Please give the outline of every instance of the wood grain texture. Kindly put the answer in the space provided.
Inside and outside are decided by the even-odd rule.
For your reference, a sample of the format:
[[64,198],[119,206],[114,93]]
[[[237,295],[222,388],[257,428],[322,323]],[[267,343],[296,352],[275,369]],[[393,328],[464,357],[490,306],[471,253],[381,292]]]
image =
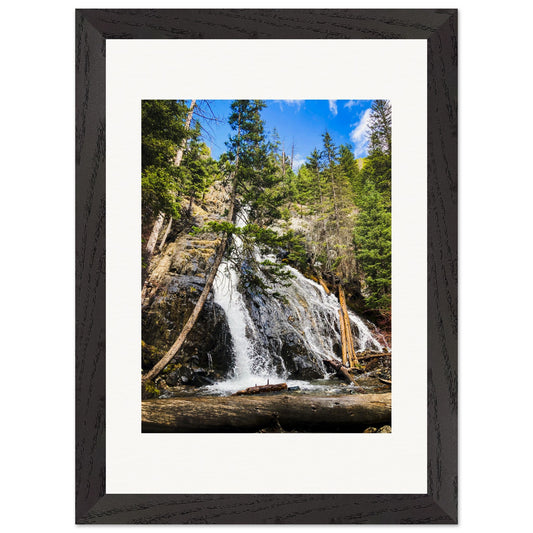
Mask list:
[[99,524],[246,524],[396,524],[453,523],[449,516],[438,507],[430,495],[378,495],[314,494],[236,494],[214,495],[210,494],[194,495],[163,495],[149,494],[145,495],[114,494],[103,497],[80,522]]
[[[77,10],[76,16],[76,395],[76,523],[266,523],[291,524],[340,523],[457,523],[457,142],[457,10]],[[415,495],[307,495],[303,494],[217,495],[143,495],[105,494],[105,39],[129,39],[133,38],[242,39],[310,38],[317,39],[426,39],[428,44],[428,493]]]
[[378,39],[427,38],[447,20],[453,10],[406,10],[398,9],[384,10],[310,9],[306,10],[290,9],[277,10],[235,9],[220,10],[214,9],[176,9],[132,10],[117,9],[113,10],[83,10],[84,16],[98,28],[104,38],[169,39],[175,38],[188,39],[251,39]]
[[457,359],[458,313],[457,289],[458,285],[457,230],[458,217],[457,202],[457,14],[453,14],[428,40],[428,325],[428,490],[437,504],[457,522],[458,482],[457,477]]
[[302,394],[279,393],[263,395],[216,397],[193,397],[146,400],[142,402],[142,432],[180,432],[189,433],[212,432],[253,432],[283,428],[284,431],[305,431],[326,433],[347,432],[361,432],[366,428],[371,426],[380,427],[391,423],[391,393],[346,395],[326,398]]
[[75,380],[76,402],[76,516],[83,516],[105,493],[105,41],[100,33],[88,23],[81,13],[76,14],[76,151],[75,155],[76,171],[76,371]]

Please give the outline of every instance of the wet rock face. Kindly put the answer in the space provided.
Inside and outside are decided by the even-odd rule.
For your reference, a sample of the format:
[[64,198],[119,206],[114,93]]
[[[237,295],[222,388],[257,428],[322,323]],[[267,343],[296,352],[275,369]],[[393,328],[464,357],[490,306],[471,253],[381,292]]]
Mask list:
[[295,317],[291,321],[292,316],[288,307],[285,312],[279,310],[286,307],[281,300],[272,301],[272,299],[259,294],[253,295],[247,294],[246,303],[252,319],[257,328],[260,337],[257,341],[261,348],[267,350],[272,354],[277,354],[277,361],[274,357],[275,370],[280,374],[286,373],[289,378],[308,380],[322,378],[324,374],[323,367],[317,362],[315,357],[307,351],[303,337],[303,332],[299,332]]
[[[188,335],[183,347],[169,365],[171,377],[166,378],[167,383],[172,386],[180,383],[193,384],[209,384],[209,375],[218,377],[227,375],[233,364],[233,351],[231,337],[225,314],[218,304],[214,303],[210,293],[195,325]],[[144,344],[152,348],[143,350],[143,369],[147,370],[166,352],[177,338],[191,313],[203,289],[206,280],[201,277],[184,275],[182,276],[170,276],[164,290],[160,287],[157,295],[149,308],[143,314],[142,327]]]
[[[156,254],[150,267],[142,315],[142,366],[145,371],[151,368],[168,350],[177,339],[201,294],[221,240],[218,235],[207,233],[194,234],[191,230],[192,226],[201,227],[210,220],[222,220],[228,193],[220,184],[215,184],[206,196],[203,205],[194,205],[192,218],[186,224],[182,221],[176,223],[164,249]],[[221,307],[215,303],[211,291],[196,323],[189,333],[181,350],[162,373],[167,385],[172,386],[183,384],[194,385],[204,385],[226,376],[233,367],[233,347],[226,317]]]
[[290,377],[294,379],[310,380],[323,378],[325,373],[316,365],[305,350],[302,350],[302,345],[293,343],[291,337],[287,336],[283,341],[282,357],[285,362],[286,368]]

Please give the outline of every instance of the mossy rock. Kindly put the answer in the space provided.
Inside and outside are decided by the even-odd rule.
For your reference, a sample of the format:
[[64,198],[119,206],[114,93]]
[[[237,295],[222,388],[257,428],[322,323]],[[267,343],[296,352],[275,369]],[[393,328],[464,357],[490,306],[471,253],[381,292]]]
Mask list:
[[162,393],[155,385],[153,381],[146,381],[140,386],[142,387],[141,392],[142,400],[157,398]]

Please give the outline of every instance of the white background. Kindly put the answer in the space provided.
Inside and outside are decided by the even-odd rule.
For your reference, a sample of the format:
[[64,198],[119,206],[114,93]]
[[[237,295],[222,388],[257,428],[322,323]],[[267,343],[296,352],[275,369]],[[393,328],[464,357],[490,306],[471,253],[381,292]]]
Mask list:
[[[74,227],[74,3],[51,1],[10,4],[4,8],[2,39],[3,76],[2,91],[2,189],[0,214],[3,232],[2,290],[3,420],[2,482],[3,523],[7,530],[35,530],[74,531]],[[530,164],[532,109],[530,102],[533,89],[527,59],[531,54],[530,25],[532,10],[528,1],[489,2],[457,0],[450,7],[460,7],[460,362],[460,531],[525,531],[530,523],[531,465],[531,394],[528,389],[532,374],[531,325],[531,199],[533,190]],[[322,2],[270,1],[270,7],[443,7],[440,1],[380,2]],[[157,7],[215,7],[215,2],[181,3],[159,0]],[[224,7],[264,7],[266,3],[226,1]],[[146,7],[146,2],[116,0],[111,7]],[[102,7],[104,3],[86,0],[83,7]],[[400,526],[387,526],[388,531],[400,530]],[[231,525],[216,530],[234,530]],[[292,526],[304,531],[310,526]]]
[[[427,46],[424,40],[385,41],[315,40],[136,41],[114,40],[106,48],[106,210],[106,319],[106,485],[108,493],[425,493],[427,489],[427,354],[426,333],[427,304],[426,199],[427,168],[426,145]],[[139,372],[141,329],[139,307],[140,265],[140,103],[142,99],[188,97],[206,98],[256,97],[267,100],[298,97],[308,99],[369,99],[384,96],[392,101],[393,117],[393,236],[392,240],[393,348],[392,434],[185,434],[141,434],[140,429],[140,401]],[[365,462],[346,462],[342,476],[317,476],[317,472],[327,472],[331,463],[324,451],[331,449],[365,458]],[[234,74],[233,64],[247,65],[246,76]],[[318,80],[312,74],[317,64],[324,66]],[[179,57],[180,69],[167,68]],[[191,73],[184,80],[182,72]],[[210,65],[209,70],[197,66]]]

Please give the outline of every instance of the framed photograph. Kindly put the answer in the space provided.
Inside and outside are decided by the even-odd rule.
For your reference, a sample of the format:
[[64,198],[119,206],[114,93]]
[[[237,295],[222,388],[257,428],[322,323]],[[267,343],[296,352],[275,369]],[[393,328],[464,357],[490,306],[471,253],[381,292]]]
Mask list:
[[245,10],[80,10],[76,17],[76,523],[312,524],[317,523],[457,523],[457,10]]

